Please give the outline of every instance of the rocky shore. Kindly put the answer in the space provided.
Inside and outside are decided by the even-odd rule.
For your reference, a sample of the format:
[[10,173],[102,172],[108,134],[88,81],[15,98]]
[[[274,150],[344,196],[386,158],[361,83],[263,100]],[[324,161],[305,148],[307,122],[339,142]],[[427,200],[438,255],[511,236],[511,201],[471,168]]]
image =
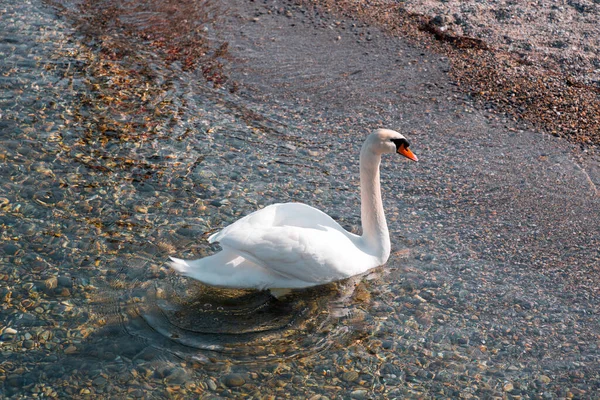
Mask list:
[[600,5],[596,2],[561,2],[547,1],[525,2],[495,1],[486,2],[472,1],[407,1],[397,2],[382,0],[365,2],[316,0],[325,9],[338,14],[361,19],[395,35],[406,37],[448,55],[451,60],[451,75],[480,107],[509,116],[524,125],[583,144],[600,144],[600,47],[600,26],[597,22],[600,17]]

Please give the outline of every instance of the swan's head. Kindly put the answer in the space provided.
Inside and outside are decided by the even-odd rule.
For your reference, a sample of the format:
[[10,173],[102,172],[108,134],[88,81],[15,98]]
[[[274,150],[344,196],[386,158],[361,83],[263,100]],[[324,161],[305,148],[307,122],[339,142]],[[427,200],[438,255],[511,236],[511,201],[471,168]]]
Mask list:
[[418,158],[409,149],[410,143],[403,135],[395,131],[387,129],[379,129],[367,137],[364,145],[364,149],[367,149],[377,154],[392,153],[398,153],[414,161],[418,161]]

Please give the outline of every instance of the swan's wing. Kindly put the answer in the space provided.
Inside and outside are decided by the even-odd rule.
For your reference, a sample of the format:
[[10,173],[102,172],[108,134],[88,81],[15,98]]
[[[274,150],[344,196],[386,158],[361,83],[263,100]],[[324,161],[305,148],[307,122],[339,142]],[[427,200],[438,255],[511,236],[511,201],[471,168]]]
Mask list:
[[356,273],[356,265],[366,265],[358,259],[365,255],[356,247],[358,236],[349,233],[327,215],[311,207],[297,203],[286,203],[267,207],[241,219],[209,238],[210,242],[219,242],[223,248],[229,248],[261,266],[288,278],[317,283],[341,279]]
[[268,229],[256,229],[252,232],[233,231],[219,242],[226,249],[231,248],[244,257],[288,279],[296,279],[314,283],[328,282],[344,278],[356,274],[355,267],[359,251],[356,246],[345,234],[329,228],[321,229],[290,227],[272,227]]
[[[221,242],[224,237],[228,236],[231,232],[252,230],[278,226],[290,226],[310,228],[328,227],[344,232],[346,231],[334,220],[330,216],[315,208],[301,203],[281,203],[271,205],[256,211],[244,217],[209,237],[209,243]],[[356,235],[345,232],[352,237]]]

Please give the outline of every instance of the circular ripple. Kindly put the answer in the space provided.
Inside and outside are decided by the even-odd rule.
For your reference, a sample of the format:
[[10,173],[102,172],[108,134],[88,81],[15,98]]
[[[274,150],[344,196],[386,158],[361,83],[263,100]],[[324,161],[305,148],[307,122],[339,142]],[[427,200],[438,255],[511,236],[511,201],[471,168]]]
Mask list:
[[236,290],[212,288],[181,277],[171,277],[155,283],[153,287],[145,289],[145,294],[141,297],[123,298],[120,308],[122,316],[121,320],[127,333],[137,338],[142,338],[152,346],[179,356],[205,362],[233,362],[240,363],[283,359],[317,353],[334,345],[342,344],[346,338],[351,336],[350,324],[339,321],[352,316],[355,310],[353,294],[359,277],[336,283],[298,291],[279,299],[274,298],[268,291]]

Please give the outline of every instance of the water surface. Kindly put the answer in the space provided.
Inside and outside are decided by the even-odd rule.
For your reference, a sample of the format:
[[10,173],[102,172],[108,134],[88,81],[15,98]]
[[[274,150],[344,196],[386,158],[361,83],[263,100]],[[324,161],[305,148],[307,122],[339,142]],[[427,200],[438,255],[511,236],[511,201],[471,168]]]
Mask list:
[[[570,155],[577,150],[557,139],[530,132],[517,133],[476,110],[446,77],[449,61],[355,21],[343,21],[288,3],[266,6],[243,2],[112,3],[31,3],[2,6],[1,120],[0,265],[2,380],[6,397],[48,396],[159,397],[192,395],[236,398],[243,395],[345,398],[478,395],[595,393],[599,384],[598,319],[598,200],[584,168]],[[358,152],[365,133],[380,125],[405,131],[422,162],[416,164],[390,158],[383,163],[382,186],[394,252],[387,265],[357,279],[302,291],[278,302],[263,292],[214,290],[172,273],[165,262],[170,254],[186,258],[206,256],[219,248],[206,243],[208,235],[250,212],[274,202],[301,201],[324,210],[349,230],[359,231]]]

